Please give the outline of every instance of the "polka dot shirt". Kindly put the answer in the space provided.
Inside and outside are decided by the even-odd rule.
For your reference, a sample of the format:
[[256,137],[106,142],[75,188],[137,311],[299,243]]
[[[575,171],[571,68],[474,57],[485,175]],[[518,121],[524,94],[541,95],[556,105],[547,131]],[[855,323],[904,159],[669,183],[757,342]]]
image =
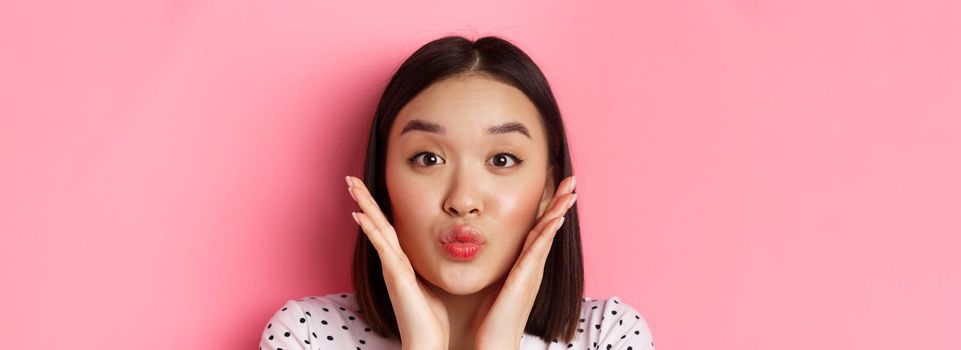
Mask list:
[[[335,293],[322,296],[313,296],[295,300],[288,300],[270,319],[265,327],[260,340],[260,350],[354,349],[361,350],[402,349],[399,340],[395,337],[386,338],[380,336],[368,327],[363,317],[363,311],[358,309],[353,293]],[[595,349],[654,350],[654,343],[646,321],[635,309],[613,296],[605,300],[584,298],[578,328],[574,339],[569,343],[555,339],[548,341],[525,333],[520,340],[520,350],[547,349]]]

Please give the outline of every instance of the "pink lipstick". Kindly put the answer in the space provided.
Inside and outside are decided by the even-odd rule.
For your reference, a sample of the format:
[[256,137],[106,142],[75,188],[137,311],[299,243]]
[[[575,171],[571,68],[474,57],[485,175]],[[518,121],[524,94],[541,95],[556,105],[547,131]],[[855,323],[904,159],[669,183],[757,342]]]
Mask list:
[[483,248],[486,241],[484,235],[474,228],[465,224],[459,224],[451,227],[442,238],[440,243],[449,257],[455,260],[464,261],[474,260]]

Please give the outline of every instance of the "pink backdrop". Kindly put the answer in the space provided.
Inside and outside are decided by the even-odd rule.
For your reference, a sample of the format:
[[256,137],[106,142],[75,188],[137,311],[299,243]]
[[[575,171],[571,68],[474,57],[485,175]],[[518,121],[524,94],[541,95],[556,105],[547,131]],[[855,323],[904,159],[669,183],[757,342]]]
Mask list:
[[553,85],[569,127],[578,182],[590,297],[619,296],[646,315],[659,349],[957,349],[961,310],[961,6],[958,1],[650,1],[638,4],[470,3],[365,4],[340,2],[136,1],[58,2],[7,0],[0,4],[0,208],[3,348],[75,348],[103,349],[253,348],[268,317],[288,299],[346,290],[354,231],[343,175],[360,173],[365,132],[377,98],[394,68],[417,47],[443,34],[501,35],[516,42],[539,63]]

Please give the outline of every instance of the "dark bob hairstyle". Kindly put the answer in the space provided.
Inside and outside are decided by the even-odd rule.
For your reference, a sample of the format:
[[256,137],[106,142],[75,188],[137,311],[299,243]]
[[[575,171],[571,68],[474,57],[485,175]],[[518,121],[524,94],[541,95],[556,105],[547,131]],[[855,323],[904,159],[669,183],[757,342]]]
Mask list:
[[[399,111],[420,92],[432,84],[443,79],[467,75],[483,76],[511,85],[523,92],[537,108],[546,131],[550,163],[554,170],[552,174],[555,186],[573,173],[567,141],[558,105],[544,75],[528,55],[506,40],[493,36],[484,37],[474,41],[458,36],[446,36],[427,43],[416,51],[400,66],[387,85],[377,106],[370,129],[364,169],[364,181],[386,217],[393,223],[390,205],[385,176],[386,149],[389,132]],[[548,341],[555,339],[572,340],[577,327],[583,295],[583,262],[578,218],[576,205],[567,211],[564,224],[557,233],[546,261],[544,275],[524,331]],[[383,337],[399,336],[398,326],[383,276],[381,262],[376,251],[362,230],[358,228],[352,268],[352,282],[357,302],[371,328]]]

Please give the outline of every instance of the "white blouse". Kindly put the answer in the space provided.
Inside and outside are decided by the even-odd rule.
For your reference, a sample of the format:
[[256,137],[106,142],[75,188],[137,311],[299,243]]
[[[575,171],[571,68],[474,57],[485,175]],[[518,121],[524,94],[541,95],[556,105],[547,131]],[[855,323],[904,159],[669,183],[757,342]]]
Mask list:
[[[266,325],[260,340],[260,350],[369,349],[402,349],[398,337],[385,338],[372,331],[364,320],[362,311],[358,309],[353,293],[333,293],[322,296],[312,296],[286,302],[284,306],[273,315]],[[520,349],[525,350],[597,349],[654,350],[653,339],[646,321],[635,309],[613,296],[605,300],[586,298],[582,301],[580,324],[572,343],[560,343],[557,339],[546,341],[536,336],[525,333],[521,338]]]

